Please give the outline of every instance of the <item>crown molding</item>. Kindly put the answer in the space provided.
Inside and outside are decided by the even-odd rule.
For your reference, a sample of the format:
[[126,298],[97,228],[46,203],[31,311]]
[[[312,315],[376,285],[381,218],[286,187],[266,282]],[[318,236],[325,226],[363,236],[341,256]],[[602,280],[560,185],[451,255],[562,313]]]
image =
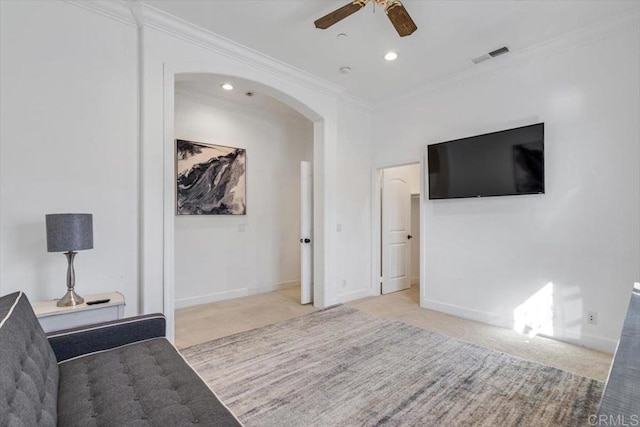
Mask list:
[[263,71],[283,78],[294,83],[299,84],[335,97],[346,95],[344,88],[257,51],[209,31],[148,5],[143,4],[144,24],[146,28],[154,29],[214,52],[244,63],[249,66],[257,68]]
[[136,22],[131,12],[131,10],[127,2],[120,0],[93,0],[89,1],[85,0],[63,0],[67,3],[83,9],[87,10],[133,27],[137,27]]
[[[284,79],[336,98],[346,106],[368,112],[373,112],[432,95],[439,92],[449,90],[485,75],[518,67],[553,56],[561,54],[571,49],[597,42],[627,31],[640,29],[640,21],[637,16],[630,14],[623,15],[578,29],[519,51],[512,52],[508,55],[470,67],[454,74],[446,76],[389,99],[370,103],[348,92],[345,88],[221,36],[143,3],[135,4],[142,12],[142,22],[144,27],[151,28],[230,58]],[[137,25],[129,3],[136,0],[63,0],[68,3],[104,16],[133,27]]]
[[[131,26],[141,26],[153,29],[230,58],[284,79],[336,98],[349,107],[367,111],[371,111],[371,104],[356,96],[347,92],[345,88],[328,81],[313,74],[297,68],[234,41],[204,29],[137,0],[64,0],[68,3],[99,14]],[[138,16],[134,16],[132,3],[134,2]]]
[[640,31],[640,20],[637,16],[628,14],[618,16],[608,20],[598,22],[564,34],[537,44],[522,50],[512,52],[504,56],[472,66],[457,73],[443,77],[387,100],[377,102],[372,105],[371,110],[375,112],[392,108],[402,104],[431,96],[437,93],[450,90],[474,80],[490,74],[520,67],[561,54],[573,49],[601,41],[628,31]]

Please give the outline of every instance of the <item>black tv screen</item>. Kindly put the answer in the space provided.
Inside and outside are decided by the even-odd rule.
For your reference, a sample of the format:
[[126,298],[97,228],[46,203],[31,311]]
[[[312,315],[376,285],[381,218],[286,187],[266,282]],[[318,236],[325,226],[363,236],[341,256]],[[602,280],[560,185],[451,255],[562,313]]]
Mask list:
[[471,137],[430,145],[428,151],[429,199],[441,199],[545,193],[544,158],[544,123],[532,125]]

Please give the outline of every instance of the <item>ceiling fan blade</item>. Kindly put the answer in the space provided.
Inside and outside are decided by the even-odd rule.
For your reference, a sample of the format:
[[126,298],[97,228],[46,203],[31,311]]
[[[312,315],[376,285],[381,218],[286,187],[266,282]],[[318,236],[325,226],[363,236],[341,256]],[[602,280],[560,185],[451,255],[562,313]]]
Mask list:
[[322,29],[326,29],[361,9],[369,0],[354,0],[353,2],[346,5],[320,18],[314,22],[316,28]]
[[401,38],[411,34],[418,28],[403,5],[400,1],[393,1],[386,7],[385,12]]

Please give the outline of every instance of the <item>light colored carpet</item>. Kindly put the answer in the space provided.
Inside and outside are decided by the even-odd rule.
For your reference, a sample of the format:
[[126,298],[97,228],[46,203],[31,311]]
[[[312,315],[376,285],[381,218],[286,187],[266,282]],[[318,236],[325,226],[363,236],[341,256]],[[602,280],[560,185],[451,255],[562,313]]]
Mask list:
[[600,382],[426,331],[409,325],[339,306],[268,326],[193,346],[181,351],[187,359],[246,426],[372,426],[376,425],[407,426],[586,426],[588,416],[595,413],[602,389]]
[[499,327],[475,321],[420,307],[419,288],[415,286],[408,290],[389,294],[378,297],[369,297],[344,304],[365,312],[412,325],[443,335],[543,364],[601,381],[606,381],[613,355],[541,336],[530,337],[512,329]]

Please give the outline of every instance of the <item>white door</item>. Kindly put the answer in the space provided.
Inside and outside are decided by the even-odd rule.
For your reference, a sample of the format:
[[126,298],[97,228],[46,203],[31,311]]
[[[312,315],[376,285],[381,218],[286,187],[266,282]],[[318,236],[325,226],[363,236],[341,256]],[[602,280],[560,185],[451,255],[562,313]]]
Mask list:
[[411,237],[411,205],[410,168],[401,167],[387,169],[382,172],[382,272],[382,293],[384,294],[410,288],[411,284]]
[[312,241],[313,233],[313,181],[312,166],[310,162],[302,161],[301,164],[301,231],[300,235],[301,255],[301,304],[313,303],[313,285],[312,281],[313,275],[313,245]]

